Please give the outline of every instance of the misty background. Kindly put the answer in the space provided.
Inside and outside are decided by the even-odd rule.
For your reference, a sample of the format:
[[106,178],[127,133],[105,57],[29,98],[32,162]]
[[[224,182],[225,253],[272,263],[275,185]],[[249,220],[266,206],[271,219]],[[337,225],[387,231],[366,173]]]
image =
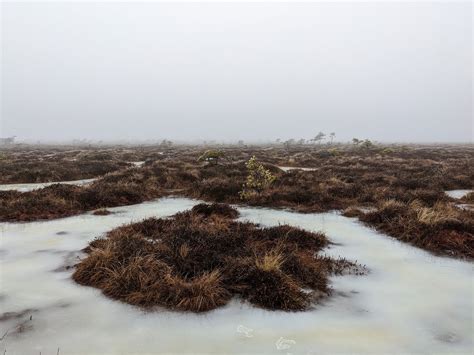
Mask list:
[[149,3],[75,3],[53,2],[23,3],[5,2],[1,4],[2,56],[0,136],[17,135],[19,140],[63,140],[84,138],[100,140],[145,140],[149,139],[194,140],[202,139],[260,141],[294,138],[313,138],[319,131],[336,132],[336,140],[345,141],[355,137],[386,141],[417,142],[473,142],[472,68],[472,3],[467,2],[409,2],[387,3],[374,2],[264,3]]

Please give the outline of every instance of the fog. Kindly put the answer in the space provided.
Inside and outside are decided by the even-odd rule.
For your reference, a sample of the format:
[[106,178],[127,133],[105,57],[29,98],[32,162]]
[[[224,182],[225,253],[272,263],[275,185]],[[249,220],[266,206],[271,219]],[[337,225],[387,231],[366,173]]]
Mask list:
[[336,132],[336,140],[344,141],[356,137],[385,141],[418,142],[472,142],[474,136],[472,112],[472,8],[471,2],[383,3],[324,2],[320,3],[63,3],[23,3],[5,2],[1,4],[2,36],[2,100],[0,136],[16,136],[21,140],[62,140],[80,138],[107,140],[125,139],[136,140],[158,139],[187,140],[205,139],[259,141],[294,138],[312,138],[319,131]]

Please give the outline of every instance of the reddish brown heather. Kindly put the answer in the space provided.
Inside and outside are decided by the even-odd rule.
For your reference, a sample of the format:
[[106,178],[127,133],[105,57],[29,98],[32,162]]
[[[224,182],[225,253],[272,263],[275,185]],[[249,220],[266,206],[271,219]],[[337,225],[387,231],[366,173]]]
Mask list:
[[435,253],[471,259],[474,258],[474,211],[463,210],[445,202],[438,202],[432,207],[426,207],[419,201],[414,201],[408,204],[394,200],[389,200],[380,204],[379,208],[375,211],[359,215],[362,221],[402,241],[407,242]]
[[89,254],[76,267],[73,277],[76,282],[101,289],[109,297],[141,307],[150,308],[159,306],[181,311],[204,312],[224,305],[233,297],[239,297],[256,306],[273,310],[300,311],[308,309],[317,300],[330,294],[328,275],[346,272],[363,274],[366,268],[343,259],[337,260],[316,255],[330,243],[323,234],[308,232],[288,226],[261,228],[254,224],[234,221],[239,212],[227,205],[217,204],[199,204],[189,211],[177,214],[169,219],[152,218],[117,228],[108,233],[105,238],[93,240],[85,251]]
[[[460,146],[379,146],[363,149],[348,145],[316,146],[292,146],[287,149],[274,145],[267,147],[220,147],[227,157],[217,164],[210,164],[196,161],[206,148],[194,146],[161,147],[161,146],[98,149],[94,148],[57,148],[33,150],[29,148],[7,151],[0,162],[0,171],[14,171],[14,167],[29,169],[29,162],[35,162],[35,168],[46,174],[51,165],[42,162],[74,160],[72,164],[114,161],[146,161],[143,167],[124,169],[107,174],[88,187],[56,186],[26,193],[0,192],[0,221],[29,221],[62,217],[109,207],[133,204],[163,196],[176,195],[202,199],[211,202],[239,203],[276,208],[289,208],[302,212],[320,212],[332,210],[343,210],[346,216],[359,217],[367,224],[403,241],[439,254],[463,258],[472,258],[473,193],[457,201],[445,195],[444,190],[461,189],[472,189],[474,178],[474,149],[472,145]],[[245,162],[254,155],[277,177],[276,181],[264,191],[241,201],[239,194],[247,175]],[[387,209],[381,206],[391,199],[405,206],[389,216]],[[277,166],[292,166],[311,167],[313,171],[294,170],[285,173]],[[454,206],[460,202],[471,204],[463,209]],[[448,223],[439,221],[449,215],[452,221]],[[362,207],[372,209],[375,213],[364,213]],[[434,214],[436,223],[429,222]],[[77,165],[76,171],[83,169]]]

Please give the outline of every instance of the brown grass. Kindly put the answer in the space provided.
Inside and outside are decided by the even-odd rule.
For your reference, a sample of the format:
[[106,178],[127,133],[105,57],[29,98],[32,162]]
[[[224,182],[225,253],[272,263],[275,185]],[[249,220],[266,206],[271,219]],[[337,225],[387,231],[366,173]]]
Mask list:
[[33,183],[76,180],[94,178],[115,171],[131,166],[128,162],[119,160],[116,154],[95,152],[86,152],[78,150],[64,151],[60,149],[37,149],[39,150],[17,151],[11,151],[4,159],[0,159],[0,184],[13,183]]
[[346,270],[355,273],[363,273],[364,269],[349,261],[317,257],[316,254],[329,244],[324,235],[305,231],[287,226],[261,228],[254,224],[237,222],[233,218],[237,217],[237,211],[229,206],[218,204],[200,204],[187,212],[179,213],[168,219],[149,219],[112,230],[105,238],[93,240],[85,251],[89,254],[77,266],[72,278],[78,283],[99,288],[109,297],[142,307],[149,308],[159,306],[181,311],[204,312],[224,305],[233,297],[237,296],[259,307],[275,310],[295,311],[308,309],[317,298],[329,295],[328,276]]
[[359,216],[362,221],[402,241],[407,242],[435,253],[471,259],[474,258],[474,211],[461,210],[446,202],[438,202],[432,207],[428,207],[418,200],[408,204],[392,200],[381,204],[378,210]]
[[112,212],[104,208],[100,208],[102,209],[95,210],[93,213],[93,215],[103,216],[106,215],[110,215]]
[[[34,160],[40,170],[42,162],[58,158],[105,162],[146,161],[144,167],[124,169],[107,174],[90,186],[78,187],[66,187],[56,186],[26,193],[0,192],[0,221],[28,221],[62,217],[109,207],[132,204],[171,194],[201,199],[212,202],[242,203],[239,194],[247,174],[245,163],[254,154],[278,179],[265,191],[251,195],[245,202],[249,205],[291,209],[302,212],[320,212],[340,209],[346,216],[359,217],[367,224],[403,241],[443,255],[465,257],[474,254],[469,240],[474,238],[471,227],[474,218],[468,210],[453,212],[453,204],[458,202],[447,196],[443,190],[471,189],[474,178],[474,146],[390,146],[388,150],[383,146],[362,150],[350,145],[326,146],[293,146],[290,151],[276,145],[267,147],[218,147],[226,153],[227,160],[218,165],[197,162],[197,158],[209,147],[178,146],[164,150],[160,146],[120,148],[68,150],[54,149],[54,158],[47,157],[52,150],[30,150],[7,152],[2,164],[10,170]],[[317,168],[313,171],[294,170],[285,173],[277,166],[289,166]],[[377,208],[377,213],[368,213],[356,206]],[[471,203],[474,195],[462,198],[463,203]],[[331,154],[331,148],[337,148],[338,154]],[[434,233],[429,239],[426,233]]]

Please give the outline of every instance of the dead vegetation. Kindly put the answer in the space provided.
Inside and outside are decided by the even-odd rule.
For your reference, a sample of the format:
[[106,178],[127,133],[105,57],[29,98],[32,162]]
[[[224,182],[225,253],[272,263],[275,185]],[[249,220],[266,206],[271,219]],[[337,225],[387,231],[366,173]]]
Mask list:
[[189,211],[177,214],[169,219],[150,218],[140,222],[120,227],[108,233],[105,238],[92,241],[86,251],[89,255],[77,265],[73,277],[76,282],[101,289],[108,296],[138,306],[148,308],[159,306],[181,311],[204,312],[224,305],[233,297],[239,297],[256,306],[272,310],[299,311],[308,309],[317,300],[330,294],[328,275],[349,272],[362,274],[366,269],[343,259],[337,260],[317,255],[329,242],[323,234],[308,232],[288,226],[261,228],[254,224],[234,221],[239,212],[229,206],[220,204],[199,204]]
[[474,204],[474,191],[471,192],[462,197],[461,201],[468,203]]
[[367,224],[400,240],[433,252],[448,255],[473,259],[474,257],[474,211],[464,210],[459,209],[445,202],[437,202],[431,207],[426,207],[422,202],[415,200],[409,203],[405,203],[394,200],[388,200],[380,204],[379,208],[375,211],[360,215],[360,219]]
[[[458,202],[445,194],[444,190],[471,189],[474,178],[474,146],[375,146],[365,149],[351,145],[315,146],[293,146],[290,151],[279,146],[257,147],[218,147],[226,158],[218,163],[197,160],[208,148],[192,146],[174,146],[165,150],[161,146],[118,148],[96,151],[92,149],[76,152],[55,152],[64,158],[71,156],[80,159],[122,161],[147,161],[143,166],[118,170],[107,174],[88,186],[73,186],[55,185],[40,190],[22,193],[9,191],[0,192],[0,221],[27,221],[56,218],[109,207],[133,204],[164,196],[175,195],[196,198],[211,202],[239,203],[276,208],[289,208],[302,212],[321,212],[340,209],[347,216],[358,217],[365,223],[401,240],[440,254],[461,257],[472,257],[473,222],[471,193],[460,200],[468,206],[463,208],[453,207]],[[272,181],[242,198],[243,186],[247,186],[249,175],[248,162],[253,156]],[[285,172],[277,166],[307,167],[315,170],[292,170]],[[15,152],[15,160],[26,160],[32,152]],[[35,150],[34,157],[37,161],[42,154]]]
[[69,216],[86,211],[101,209],[113,206],[119,206],[139,203],[151,199],[161,196],[159,188],[155,187],[154,185],[142,186],[138,184],[128,183],[109,184],[105,182],[82,187],[63,184],[56,184],[37,190],[22,193],[15,191],[0,191],[0,220],[5,221],[27,221],[51,219]]
[[98,177],[110,172],[129,167],[130,163],[121,160],[114,154],[103,152],[92,151],[88,152],[79,150],[64,151],[60,149],[36,149],[34,150],[8,150],[0,160],[0,184],[37,183],[63,181],[71,181]]
[[102,209],[95,210],[93,213],[93,215],[102,216],[108,215],[112,214],[112,212],[104,208],[100,208]]

